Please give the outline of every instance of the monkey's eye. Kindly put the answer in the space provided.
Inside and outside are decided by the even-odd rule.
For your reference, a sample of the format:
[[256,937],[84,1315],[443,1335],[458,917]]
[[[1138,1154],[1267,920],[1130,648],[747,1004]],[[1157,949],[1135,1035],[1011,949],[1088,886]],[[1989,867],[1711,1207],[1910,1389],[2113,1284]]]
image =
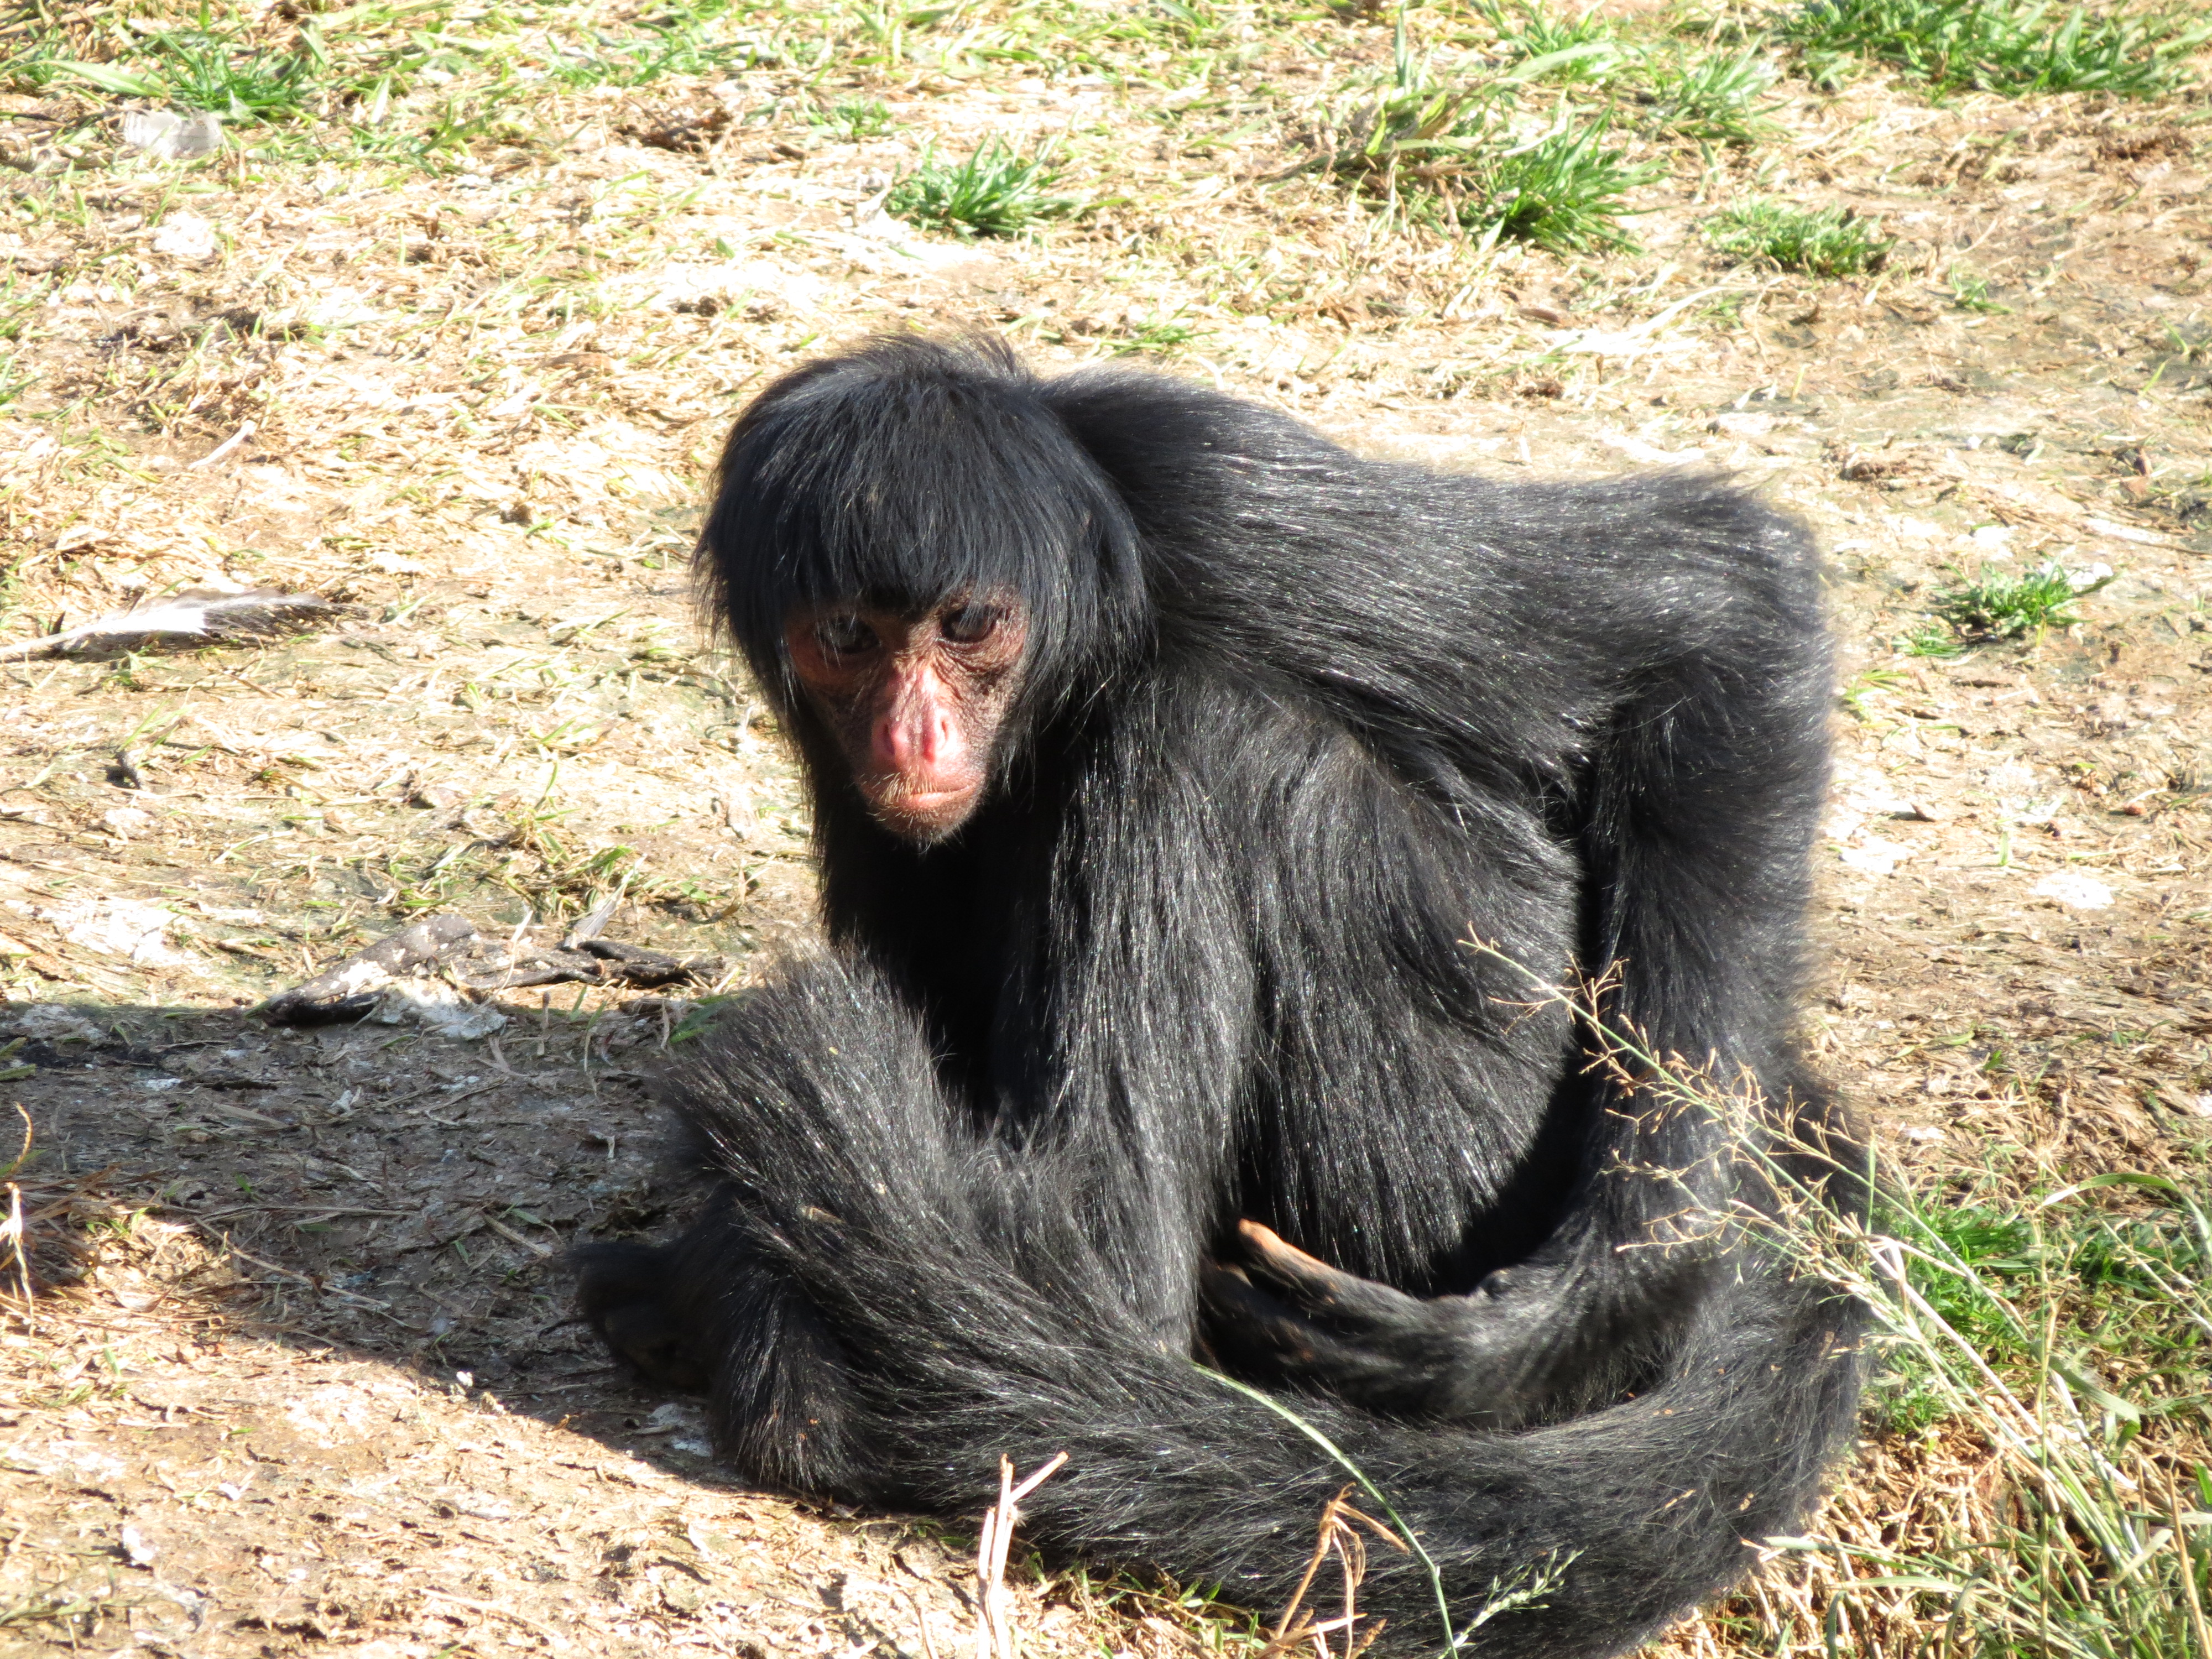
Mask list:
[[824,617],[816,623],[813,630],[817,641],[824,651],[832,656],[854,654],[871,649],[878,642],[874,630],[857,615],[848,613]]
[[999,607],[974,602],[946,613],[940,621],[940,631],[945,639],[956,643],[976,643],[987,638],[997,629],[1003,617]]

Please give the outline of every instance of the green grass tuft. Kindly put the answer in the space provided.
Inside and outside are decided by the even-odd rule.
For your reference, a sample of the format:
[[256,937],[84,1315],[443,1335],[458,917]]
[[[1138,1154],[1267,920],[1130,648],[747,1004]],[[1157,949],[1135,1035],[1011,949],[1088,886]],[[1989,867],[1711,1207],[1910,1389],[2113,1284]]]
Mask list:
[[1609,122],[1604,118],[1555,127],[1534,143],[1500,152],[1473,170],[1478,190],[1460,204],[1460,223],[1486,239],[1505,236],[1554,250],[1632,249],[1636,246],[1619,225],[1628,211],[1622,200],[1627,191],[1651,179],[1653,168],[1627,162],[1620,149],[1605,144]]
[[1718,251],[1748,262],[1764,263],[1820,276],[1836,277],[1861,273],[1879,266],[1893,242],[1879,234],[1878,223],[1841,208],[1808,210],[1756,198],[1729,208],[1704,222],[1705,235]]
[[1960,309],[1979,314],[2009,314],[2013,308],[1990,298],[1989,280],[1961,266],[1954,266],[1947,276],[1947,284],[1954,302]]
[[1990,572],[1985,566],[1974,580],[1936,594],[1933,605],[1934,614],[1961,643],[1978,643],[2021,638],[2055,627],[2065,627],[2081,620],[2072,609],[2073,602],[2108,585],[2114,578],[2108,569],[2079,578],[2053,561],[2019,576]]
[[169,102],[189,109],[215,112],[234,123],[286,121],[304,113],[307,100],[319,90],[316,62],[305,52],[285,54],[243,48],[231,38],[208,33],[179,33],[155,37],[153,73]]
[[9,68],[10,79],[21,85],[37,79],[74,78],[118,95],[149,100],[193,111],[212,112],[234,124],[285,122],[301,115],[323,88],[316,60],[307,52],[283,53],[245,46],[231,35],[202,30],[160,33],[145,43],[146,57],[140,63],[111,62],[92,63],[52,58],[17,59]]
[[1508,61],[1534,78],[1565,80],[1601,80],[1632,55],[1632,49],[1618,36],[1609,21],[1596,15],[1595,4],[1572,15],[1553,13],[1534,0],[1524,0],[1516,7],[1510,7],[1502,0],[1478,0],[1475,10],[1492,27]]
[[848,142],[856,142],[887,134],[892,125],[890,112],[883,99],[846,99],[833,103],[811,118],[811,125]]
[[2200,1195],[2161,1176],[2116,1173],[2027,1201],[1887,1190],[1859,1288],[1874,1310],[1886,1364],[1869,1402],[1894,1433],[1965,1428],[1996,1453],[1993,1502],[1953,1534],[1884,1545],[1826,1540],[1803,1547],[1840,1552],[1856,1562],[1872,1595],[1863,1601],[1840,1584],[1830,1614],[1911,1620],[1915,1629],[1943,1628],[1942,1653],[2081,1659],[2212,1659],[2201,1610],[2208,1600],[2212,1471],[2192,1431],[2208,1404],[2206,1356],[2212,1345],[2212,1224]]
[[1734,53],[1683,54],[1648,62],[1633,94],[1646,108],[1640,124],[1703,144],[1750,145],[1769,131],[1772,124],[1763,113],[1770,102],[1765,94],[1778,76],[1774,64],[1763,49],[1755,46]]
[[629,88],[643,86],[667,76],[724,76],[753,67],[764,58],[756,42],[749,39],[719,40],[708,21],[678,15],[647,26],[638,33],[620,37],[600,36],[592,53],[557,63],[548,77],[556,84],[572,87],[611,86]]
[[2212,38],[2212,23],[2197,6],[2169,7],[2154,11],[2057,7],[2048,0],[1813,0],[1776,21],[1778,36],[1795,50],[1814,85],[1834,90],[1863,60],[1892,64],[1940,92],[1970,89],[2014,94],[2088,90],[2141,98],[2171,92],[2186,79],[2188,57]]
[[1103,343],[1109,356],[1121,356],[1147,353],[1170,355],[1187,348],[1198,337],[1198,326],[1188,319],[1170,315],[1131,321],[1127,334]]
[[1656,165],[1632,163],[1609,139],[1610,114],[1589,115],[1563,102],[1550,125],[1531,135],[1515,131],[1515,89],[1510,84],[1474,91],[1444,88],[1403,70],[1398,84],[1379,96],[1370,96],[1337,117],[1324,141],[1323,163],[1362,190],[1455,225],[1481,240],[1515,239],[1559,252],[1635,247],[1619,222],[1632,214],[1623,198],[1656,175]]
[[1079,198],[1053,193],[1060,170],[1048,146],[1026,156],[994,137],[958,163],[942,161],[927,149],[915,167],[894,184],[884,202],[886,212],[918,227],[954,230],[966,235],[1016,236],[1040,220],[1068,215],[1080,205]]

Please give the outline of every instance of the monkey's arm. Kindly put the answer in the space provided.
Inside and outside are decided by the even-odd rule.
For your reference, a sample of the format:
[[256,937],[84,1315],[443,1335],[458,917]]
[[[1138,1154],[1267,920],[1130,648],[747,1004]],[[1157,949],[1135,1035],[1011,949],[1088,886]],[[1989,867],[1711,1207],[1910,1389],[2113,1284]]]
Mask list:
[[[1820,1102],[1791,1043],[1812,839],[1824,787],[1830,672],[1808,554],[1771,516],[1740,497],[1742,566],[1695,572],[1711,590],[1694,632],[1621,638],[1614,648],[1643,668],[1584,760],[1577,844],[1586,915],[1583,971],[1603,987],[1584,1048],[1594,1066],[1571,1186],[1555,1231],[1524,1260],[1486,1275],[1468,1294],[1417,1299],[1247,1235],[1238,1269],[1212,1276],[1206,1292],[1218,1340],[1251,1364],[1395,1413],[1510,1425],[1596,1403],[1631,1387],[1662,1358],[1724,1265],[1723,1217],[1759,1183],[1747,1181],[1728,1100],[1751,1085],[1774,1118]],[[1664,1072],[1711,1088],[1708,1101],[1686,1100]],[[1634,607],[1613,601],[1626,629]]]

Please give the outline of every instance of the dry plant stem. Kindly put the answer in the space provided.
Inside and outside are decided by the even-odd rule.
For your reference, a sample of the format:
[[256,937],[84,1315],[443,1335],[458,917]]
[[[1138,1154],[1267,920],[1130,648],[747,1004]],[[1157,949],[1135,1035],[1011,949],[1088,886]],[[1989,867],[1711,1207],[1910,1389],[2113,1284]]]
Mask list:
[[2173,1528],[2172,1542],[2180,1566],[2180,1574],[2195,1646],[2201,1654],[2212,1654],[2212,1624],[2208,1621],[2196,1580],[2195,1565],[2190,1547],[2188,1528],[2174,1471],[2170,1465],[2166,1472],[2169,1516]]
[[423,1592],[429,1598],[490,1617],[504,1620],[544,1640],[550,1650],[558,1653],[568,1650],[570,1645],[551,1630],[525,1615],[494,1604],[461,1596],[441,1589],[430,1589]]
[[192,469],[204,469],[215,464],[236,449],[257,431],[256,422],[247,419],[233,434],[201,458],[189,464]]
[[1320,1521],[1315,1547],[1297,1583],[1280,1614],[1265,1653],[1271,1655],[1283,1649],[1294,1629],[1304,1628],[1297,1617],[1304,1597],[1322,1563],[1334,1542],[1337,1506],[1343,1501],[1347,1486],[1331,1499]]
[[33,1312],[34,1300],[31,1273],[24,1244],[25,1229],[19,1188],[12,1182],[7,1183],[8,1211],[4,1221],[0,1221],[0,1241],[4,1241],[17,1279],[18,1293],[25,1318]]
[[19,1102],[14,1106],[23,1123],[23,1137],[17,1154],[3,1173],[11,1176],[25,1169],[27,1164],[35,1137],[35,1126],[28,1110]]
[[899,1598],[911,1607],[916,1618],[918,1639],[926,1659],[939,1659],[927,1618],[926,1607],[920,1597],[903,1586],[851,1576],[849,1582],[858,1584],[864,1584]]
[[[1385,1526],[1352,1507],[1347,1501],[1352,1487],[1347,1486],[1332,1498],[1321,1516],[1315,1548],[1267,1644],[1255,1659],[1271,1659],[1310,1638],[1320,1659],[1333,1659],[1327,1638],[1330,1631],[1345,1632],[1345,1659],[1354,1659],[1381,1635],[1385,1621],[1377,1620],[1355,1639],[1358,1620],[1356,1596],[1366,1568],[1364,1544],[1352,1522],[1363,1525],[1403,1553],[1407,1546]],[[1302,1610],[1302,1604],[1323,1560],[1333,1551],[1338,1557],[1344,1574],[1343,1611],[1337,1618],[1317,1622]]]
[[1018,1518],[1018,1504],[1068,1460],[1065,1451],[1057,1454],[1017,1486],[1011,1459],[1001,1456],[1001,1487],[999,1501],[984,1516],[978,1545],[977,1571],[979,1584],[976,1659],[1015,1659],[1014,1635],[1007,1607],[1003,1574],[1013,1531]]
[[1443,1625],[1445,1654],[1455,1653],[1466,1639],[1455,1623],[1443,1585],[1440,1569],[1422,1545],[1418,1534],[1399,1515],[1387,1496],[1334,1442],[1284,1403],[1260,1389],[1201,1366],[1200,1374],[1272,1411],[1310,1440],[1356,1480],[1363,1491],[1397,1524],[1398,1533],[1370,1520],[1380,1536],[1420,1561],[1431,1583]]

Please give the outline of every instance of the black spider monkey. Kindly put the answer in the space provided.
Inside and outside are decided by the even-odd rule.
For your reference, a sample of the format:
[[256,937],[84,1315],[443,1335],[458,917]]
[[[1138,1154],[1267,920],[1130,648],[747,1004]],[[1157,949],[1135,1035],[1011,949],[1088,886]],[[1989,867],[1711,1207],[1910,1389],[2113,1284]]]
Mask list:
[[[1283,415],[1171,380],[1111,369],[1034,379],[1000,345],[898,339],[823,359],[781,379],[736,423],[699,550],[705,592],[799,747],[813,796],[830,951],[752,993],[666,1087],[715,1186],[704,1213],[675,1244],[587,1251],[581,1304],[611,1346],[652,1378],[708,1390],[720,1450],[754,1479],[854,1500],[972,1515],[987,1501],[1000,1454],[1071,1460],[1025,1506],[1028,1534],[1046,1547],[1158,1566],[1265,1607],[1296,1580],[1324,1503],[1351,1478],[1310,1429],[1356,1464],[1417,1533],[1462,1620],[1501,1589],[1541,1587],[1466,1642],[1484,1656],[1600,1656],[1626,1649],[1746,1569],[1748,1542],[1798,1522],[1855,1408],[1856,1310],[1717,1217],[1773,1210],[1760,1152],[1790,1137],[1849,1134],[1791,1038],[1832,678],[1814,557],[1802,528],[1710,474],[1516,484],[1359,459]],[[1595,977],[1608,1025],[1763,1095],[1762,1127],[1668,1102],[1529,977]],[[1445,1640],[1426,1566],[1377,1549],[1362,1601],[1407,1649]],[[1194,1364],[1194,1357],[1285,1394],[1303,1427]]]

